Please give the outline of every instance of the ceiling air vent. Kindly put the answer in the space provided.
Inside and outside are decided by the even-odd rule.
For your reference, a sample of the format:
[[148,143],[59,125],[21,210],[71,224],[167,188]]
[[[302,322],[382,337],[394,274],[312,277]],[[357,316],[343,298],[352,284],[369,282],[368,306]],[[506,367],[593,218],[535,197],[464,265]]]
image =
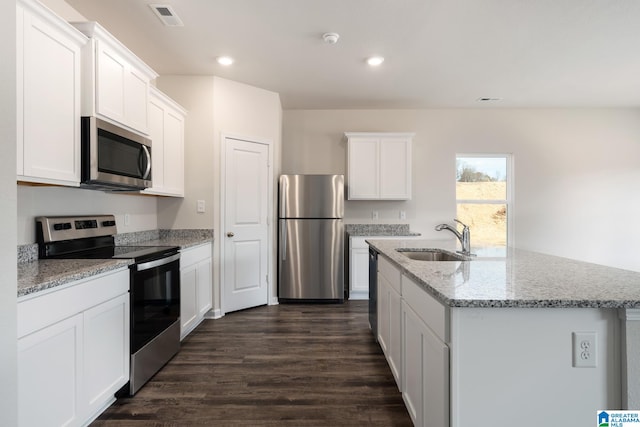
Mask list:
[[149,4],[150,7],[165,26],[184,26],[183,22],[177,15],[173,9],[170,5],[154,4]]

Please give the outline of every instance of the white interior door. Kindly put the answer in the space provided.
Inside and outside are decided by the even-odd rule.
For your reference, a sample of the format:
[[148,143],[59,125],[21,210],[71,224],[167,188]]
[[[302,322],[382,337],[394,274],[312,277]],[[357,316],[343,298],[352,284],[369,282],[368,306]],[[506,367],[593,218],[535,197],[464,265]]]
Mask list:
[[225,141],[224,230],[220,238],[224,239],[223,308],[225,312],[229,312],[266,304],[268,303],[268,234],[269,154],[269,145],[226,137]]

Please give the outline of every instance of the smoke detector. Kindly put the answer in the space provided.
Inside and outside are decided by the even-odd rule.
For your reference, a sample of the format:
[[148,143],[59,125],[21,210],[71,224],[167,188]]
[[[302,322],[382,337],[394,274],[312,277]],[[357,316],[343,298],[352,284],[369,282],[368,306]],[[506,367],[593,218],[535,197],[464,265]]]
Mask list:
[[322,37],[325,42],[329,44],[335,44],[337,43],[340,36],[336,33],[331,32],[329,33],[324,33]]
[[177,15],[173,9],[171,5],[155,4],[149,4],[149,6],[160,20],[162,21],[165,26],[184,26],[183,22]]

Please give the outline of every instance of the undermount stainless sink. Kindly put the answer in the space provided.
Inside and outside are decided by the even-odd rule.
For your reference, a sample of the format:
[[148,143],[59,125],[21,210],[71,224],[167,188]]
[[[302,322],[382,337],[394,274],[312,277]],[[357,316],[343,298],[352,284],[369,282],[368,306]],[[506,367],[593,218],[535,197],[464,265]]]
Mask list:
[[400,248],[395,250],[408,258],[415,260],[424,261],[468,261],[472,259],[469,257],[440,249],[432,248]]

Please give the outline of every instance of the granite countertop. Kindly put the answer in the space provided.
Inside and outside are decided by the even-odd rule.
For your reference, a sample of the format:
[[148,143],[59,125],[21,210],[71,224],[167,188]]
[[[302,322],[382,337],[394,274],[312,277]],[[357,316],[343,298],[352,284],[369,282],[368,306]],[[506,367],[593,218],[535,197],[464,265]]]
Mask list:
[[18,264],[18,285],[17,294],[18,298],[76,281],[103,273],[127,267],[134,262],[131,260],[112,260],[76,259],[74,260],[42,260],[31,262]]
[[[18,298],[49,289],[82,279],[127,266],[134,262],[131,260],[110,260],[77,259],[71,260],[62,259],[46,260],[37,260],[38,252],[37,244],[18,246]],[[214,238],[212,229],[185,229],[183,230],[156,230],[119,234],[115,236],[116,244],[123,246],[177,246],[181,249],[185,249],[205,243],[212,243]]]
[[399,248],[440,248],[455,251],[455,242],[423,240],[382,240],[368,239],[369,243],[407,275],[444,304],[453,307],[563,307],[586,308],[640,308],[640,273],[538,253],[510,248],[501,251],[494,248],[472,248],[472,252],[479,255],[470,261],[458,261],[438,262],[411,260],[395,250]]
[[407,236],[420,236],[420,233],[410,231],[409,224],[345,224],[345,231],[350,236],[360,236],[364,237],[373,236],[396,236],[400,237]]
[[116,245],[155,246],[177,246],[181,249],[185,249],[205,243],[210,243],[214,241],[213,230],[205,229],[185,229],[181,230],[157,230],[146,232],[141,232],[121,234],[116,236]]

